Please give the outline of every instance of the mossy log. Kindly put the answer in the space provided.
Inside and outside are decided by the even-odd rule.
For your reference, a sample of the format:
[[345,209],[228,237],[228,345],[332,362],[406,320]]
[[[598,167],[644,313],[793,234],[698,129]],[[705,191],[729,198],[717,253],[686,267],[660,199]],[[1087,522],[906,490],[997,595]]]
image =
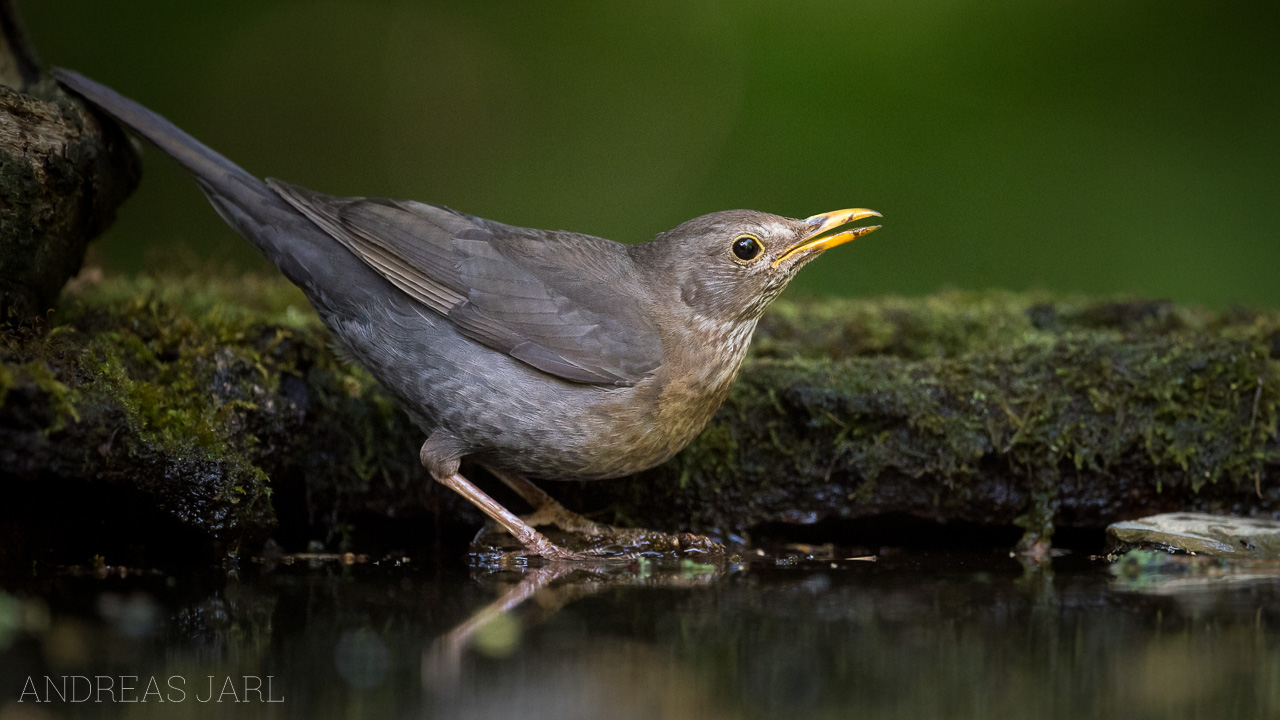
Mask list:
[[745,528],[777,521],[808,523],[827,518],[854,518],[901,513],[947,522],[1023,526],[1025,543],[1047,540],[1056,525],[1093,528],[1152,511],[1196,509],[1239,514],[1269,513],[1277,509],[1277,416],[1280,313],[1238,310],[1218,315],[1161,302],[1107,301],[1003,294],[951,295],[919,299],[844,300],[781,304],[762,323],[751,363],[714,422],[684,453],[638,482],[590,492],[587,501],[605,501],[633,522],[654,525],[671,516],[701,528]]
[[79,271],[88,241],[110,225],[118,205],[135,189],[140,176],[140,163],[130,141],[116,125],[92,113],[82,102],[63,93],[52,79],[40,75],[39,64],[9,0],[0,0],[0,325],[32,324],[52,308],[64,283]]
[[[661,529],[742,532],[770,523],[907,514],[943,521],[1025,526],[1033,537],[1046,537],[1054,524],[1098,529],[1115,520],[1172,509],[1271,515],[1280,505],[1277,405],[1280,400],[1280,311],[1207,312],[1156,302],[1102,302],[1076,298],[987,293],[904,299],[781,301],[767,314],[733,394],[705,432],[674,461],[636,477],[596,483],[547,483],[566,504],[607,520]],[[362,550],[467,538],[479,521],[477,514],[432,484],[416,462],[421,436],[365,371],[342,364],[330,349],[328,336],[296,290],[278,278],[113,279],[69,292],[46,336],[10,337],[0,356],[0,545],[9,559],[64,558],[73,552],[186,555],[211,548],[252,553],[268,535],[290,548],[314,539]]]

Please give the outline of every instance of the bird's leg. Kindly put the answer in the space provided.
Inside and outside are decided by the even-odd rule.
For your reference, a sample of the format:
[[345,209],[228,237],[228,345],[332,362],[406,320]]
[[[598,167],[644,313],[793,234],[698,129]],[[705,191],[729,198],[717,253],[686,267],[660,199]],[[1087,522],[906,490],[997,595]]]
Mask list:
[[447,432],[438,431],[431,434],[421,447],[419,459],[436,481],[456,492],[509,532],[524,548],[526,552],[555,560],[596,560],[589,556],[567,550],[558,546],[473,484],[459,473],[460,460],[466,450]]
[[590,537],[598,537],[604,535],[625,536],[636,531],[596,523],[577,513],[570,511],[526,478],[518,474],[498,470],[486,465],[487,470],[524,499],[534,510],[533,514],[523,517],[524,521],[533,526],[551,524],[565,531],[579,534]]
[[466,499],[509,532],[529,553],[556,560],[586,559],[586,557],[560,547],[553,543],[527,523],[504,507],[461,475],[456,472],[449,476],[443,477],[435,477],[436,481],[453,490]]
[[526,478],[518,474],[501,471],[485,465],[486,469],[518,494],[534,508],[534,512],[522,519],[531,526],[551,524],[565,531],[595,538],[605,537],[629,543],[639,542],[651,546],[722,554],[725,550],[722,545],[706,537],[688,533],[672,534],[633,528],[621,528],[592,521],[577,513],[570,511]]
[[459,473],[460,460],[465,451],[463,446],[447,432],[437,431],[430,435],[420,449],[420,461],[436,481],[456,492],[505,529],[520,542],[527,552],[549,559],[585,559],[585,557],[559,547],[477,487]]

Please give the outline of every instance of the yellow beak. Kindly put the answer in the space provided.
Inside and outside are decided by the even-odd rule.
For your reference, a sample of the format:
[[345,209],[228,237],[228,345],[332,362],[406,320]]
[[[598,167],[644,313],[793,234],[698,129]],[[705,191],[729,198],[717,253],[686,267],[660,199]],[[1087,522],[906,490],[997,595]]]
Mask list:
[[829,235],[822,235],[827,231],[844,225],[851,222],[871,217],[883,217],[880,213],[868,209],[857,208],[834,211],[809,217],[803,222],[811,227],[811,232],[775,260],[771,265],[775,268],[790,258],[798,254],[818,253],[864,236],[880,228],[880,225],[860,227]]

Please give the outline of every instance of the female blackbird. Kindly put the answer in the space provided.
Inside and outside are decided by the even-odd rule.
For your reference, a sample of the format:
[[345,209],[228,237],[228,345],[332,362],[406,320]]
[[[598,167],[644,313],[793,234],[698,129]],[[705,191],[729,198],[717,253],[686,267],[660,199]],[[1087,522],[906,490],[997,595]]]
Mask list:
[[668,460],[694,438],[724,400],[738,372],[759,317],[800,268],[823,251],[875,231],[879,225],[828,232],[879,213],[863,209],[834,211],[799,220],[748,210],[718,212],[695,218],[642,244],[627,245],[583,234],[515,227],[420,202],[328,196],[275,180],[259,180],[148,109],[73,71],[54,70],[56,79],[175,158],[194,178],[223,219],[270,258],[301,289],[348,352],[385,385],[428,436],[419,456],[435,480],[459,493],[515,536],[529,553],[556,560],[582,557],[559,547],[458,473],[464,457],[487,467],[541,511],[571,529],[588,529],[526,478],[602,479],[630,475]]

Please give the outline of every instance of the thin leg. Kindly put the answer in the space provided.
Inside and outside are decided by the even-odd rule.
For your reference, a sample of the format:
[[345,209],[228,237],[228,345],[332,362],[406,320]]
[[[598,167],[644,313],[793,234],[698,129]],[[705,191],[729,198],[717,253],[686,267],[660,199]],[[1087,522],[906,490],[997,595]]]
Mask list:
[[539,555],[548,559],[567,560],[588,558],[557,546],[536,530],[504,507],[457,472],[450,476],[434,478],[439,482],[453,490],[477,507],[485,514],[503,527],[521,543],[529,553]]
[[513,490],[534,508],[534,512],[521,520],[531,526],[551,524],[565,531],[593,538],[607,538],[628,543],[638,543],[672,549],[685,549],[716,553],[724,553],[724,547],[709,538],[688,533],[672,534],[632,528],[623,528],[597,523],[567,509],[526,478],[517,474],[505,472],[484,466],[496,477]]
[[540,525],[551,524],[563,530],[591,537],[606,535],[627,535],[627,530],[597,523],[567,509],[549,495],[523,476],[498,470],[485,465],[487,470],[519,495],[534,508],[534,513],[523,520],[531,525]]

